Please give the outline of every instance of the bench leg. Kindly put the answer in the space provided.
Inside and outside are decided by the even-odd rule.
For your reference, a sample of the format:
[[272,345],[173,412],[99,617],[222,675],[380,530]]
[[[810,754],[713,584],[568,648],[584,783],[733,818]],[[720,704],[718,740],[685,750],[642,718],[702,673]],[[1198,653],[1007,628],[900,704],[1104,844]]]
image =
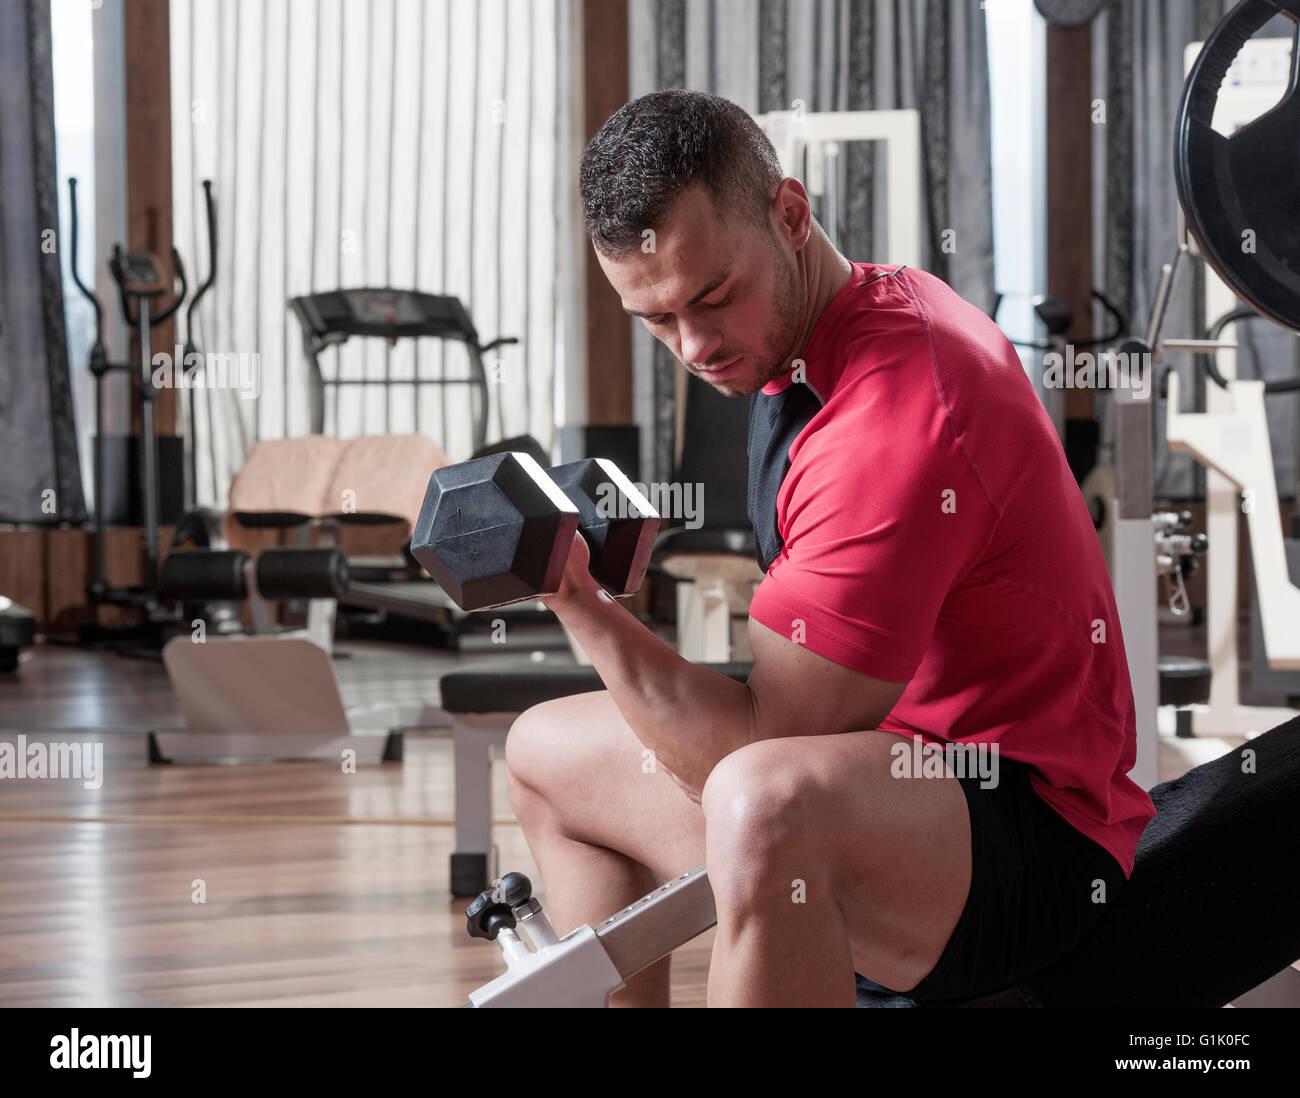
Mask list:
[[451,892],[454,897],[472,897],[485,890],[496,874],[496,853],[491,841],[492,792],[491,785],[491,755],[494,744],[503,744],[510,725],[518,714],[453,714],[453,737],[455,806],[455,848],[450,861]]

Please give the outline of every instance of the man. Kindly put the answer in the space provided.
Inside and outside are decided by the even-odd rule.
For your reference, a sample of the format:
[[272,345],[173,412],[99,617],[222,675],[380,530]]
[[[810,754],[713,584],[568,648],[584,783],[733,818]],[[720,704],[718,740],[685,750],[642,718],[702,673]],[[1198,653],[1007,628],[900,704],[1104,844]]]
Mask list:
[[[709,1005],[854,1005],[856,977],[931,1002],[993,993],[1070,951],[1127,879],[1152,802],[1126,775],[1135,758],[1135,717],[1118,618],[1098,541],[1055,434],[1011,346],[988,318],[922,271],[847,262],[812,218],[805,188],[782,175],[772,146],[741,108],[710,95],[670,90],[632,101],[609,119],[587,147],[579,174],[585,222],[603,269],[625,306],[695,374],[726,395],[754,394],[749,443],[751,515],[764,576],[750,608],[754,670],[745,685],[682,660],[594,583],[582,539],[575,540],[562,591],[547,601],[593,660],[608,690],[543,704],[518,719],[506,742],[511,798],[540,871],[557,932],[601,919],[687,868],[706,861],[719,915],[707,989]],[[668,1005],[668,961],[637,976],[615,999],[616,1005]]]

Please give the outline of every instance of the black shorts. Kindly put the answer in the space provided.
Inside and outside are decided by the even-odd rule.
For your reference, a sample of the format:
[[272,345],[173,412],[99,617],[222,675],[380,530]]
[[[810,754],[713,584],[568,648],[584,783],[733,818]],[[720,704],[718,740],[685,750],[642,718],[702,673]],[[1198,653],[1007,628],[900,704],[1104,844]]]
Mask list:
[[[1093,899],[1100,894],[1112,902],[1125,880],[1122,867],[1108,851],[1072,827],[1030,788],[1028,766],[999,758],[997,786],[981,789],[979,776],[960,778],[970,814],[972,850],[972,878],[966,905],[944,951],[932,971],[913,989],[899,993],[857,975],[860,1005],[905,1005],[963,1000],[1003,990],[1070,952],[1109,906]],[[1104,892],[1098,891],[1097,880],[1105,880]]]

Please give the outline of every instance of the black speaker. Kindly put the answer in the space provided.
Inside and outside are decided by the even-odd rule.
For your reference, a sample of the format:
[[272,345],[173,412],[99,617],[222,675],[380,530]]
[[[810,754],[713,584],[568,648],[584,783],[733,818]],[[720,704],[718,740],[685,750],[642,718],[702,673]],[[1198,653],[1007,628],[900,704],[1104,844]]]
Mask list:
[[610,460],[634,483],[640,482],[640,448],[639,427],[634,425],[565,425],[559,429],[559,458],[557,464],[563,464],[588,458],[604,458]]
[[[102,523],[108,526],[144,526],[144,514],[140,480],[140,445],[138,436],[104,436],[100,458],[103,462],[104,499],[97,502]],[[184,441],[179,436],[159,436],[157,440],[159,477],[160,525],[175,525],[184,511]]]

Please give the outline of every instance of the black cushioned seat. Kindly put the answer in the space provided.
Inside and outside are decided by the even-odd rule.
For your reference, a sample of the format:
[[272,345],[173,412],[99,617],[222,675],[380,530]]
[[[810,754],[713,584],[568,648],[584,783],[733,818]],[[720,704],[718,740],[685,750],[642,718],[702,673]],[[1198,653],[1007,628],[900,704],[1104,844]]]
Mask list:
[[[1150,792],[1158,813],[1140,839],[1133,875],[1088,936],[1069,955],[998,996],[961,1005],[1008,1005],[1082,1007],[1222,1007],[1300,959],[1300,722],[1299,717]],[[912,999],[859,983],[858,1006],[914,1006]]]
[[231,516],[242,526],[251,529],[284,529],[296,527],[315,520],[315,516],[299,512],[287,511],[283,512],[273,511],[260,512],[234,511]]
[[1179,656],[1162,656],[1158,662],[1159,688],[1159,704],[1163,706],[1183,706],[1208,703],[1212,673],[1209,663],[1203,660]]
[[[519,712],[545,701],[603,689],[604,685],[593,667],[573,666],[554,666],[500,670],[472,670],[452,672],[441,679],[442,707],[449,713]],[[705,665],[737,681],[746,681],[752,669],[752,662]]]
[[701,528],[696,530],[685,528],[675,528],[661,533],[656,540],[653,556],[657,560],[671,555],[718,554],[752,556],[754,551],[753,535],[750,529]]

